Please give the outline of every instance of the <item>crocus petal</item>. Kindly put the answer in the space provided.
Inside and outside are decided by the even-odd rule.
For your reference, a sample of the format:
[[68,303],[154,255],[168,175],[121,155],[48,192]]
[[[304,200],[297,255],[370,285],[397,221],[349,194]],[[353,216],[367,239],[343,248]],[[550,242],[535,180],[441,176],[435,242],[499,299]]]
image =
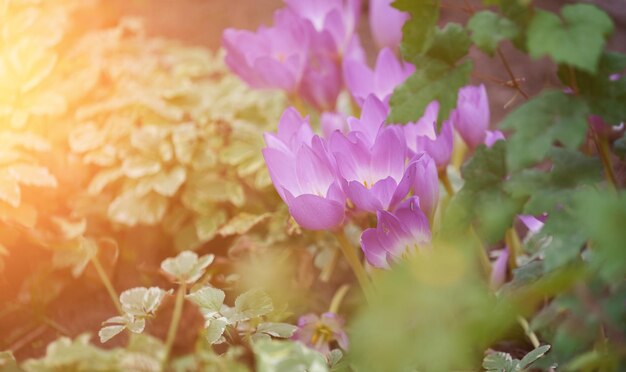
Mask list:
[[361,236],[361,246],[365,256],[369,264],[375,267],[382,268],[388,268],[387,255],[386,251],[379,239],[377,229],[371,228],[364,231]]
[[384,48],[379,53],[376,61],[376,65],[374,75],[374,80],[375,94],[382,100],[387,102],[395,87],[404,82],[408,76],[414,72],[414,67],[409,64],[404,64],[396,58],[392,50],[388,48]]
[[518,217],[524,224],[528,229],[530,232],[535,233],[539,232],[543,227],[544,226],[544,222],[540,221],[539,219],[532,215],[518,215]]
[[320,124],[323,134],[325,138],[329,139],[331,135],[334,131],[339,131],[343,133],[347,131],[347,116],[341,113],[331,112],[323,112],[320,118]]
[[305,194],[295,197],[286,190],[285,191],[289,211],[292,216],[299,225],[306,229],[313,230],[330,230],[342,224],[344,217],[344,205],[336,201],[327,199],[316,195]]
[[496,131],[486,131],[484,142],[485,145],[490,148],[491,147],[498,141],[501,140],[505,140],[504,134],[500,131],[498,130],[494,130]]
[[508,263],[509,253],[508,248],[504,248],[501,252],[498,258],[493,264],[490,281],[490,285],[492,289],[499,289],[506,280],[507,269]]
[[414,193],[419,199],[420,208],[431,218],[434,216],[435,211],[439,198],[439,184],[437,168],[434,162],[430,156],[424,153],[416,155],[418,156],[411,161],[415,164],[415,176],[413,180],[413,189]]
[[396,9],[391,6],[392,0],[370,0],[369,15],[369,21],[372,34],[377,45],[380,48],[386,47],[391,48],[397,48],[402,38],[402,28],[404,24],[409,17],[409,15]]
[[261,57],[254,60],[253,68],[261,74],[262,74],[265,80],[264,88],[278,88],[292,93],[295,90],[296,84],[295,76],[280,62],[270,57]]
[[286,189],[293,193],[300,194],[300,189],[297,180],[295,162],[295,158],[289,154],[276,149],[266,148],[262,150],[262,151],[271,179],[278,193],[285,202],[287,201],[286,196],[283,190]]
[[478,86],[467,86],[460,89],[458,94],[457,107],[452,116],[455,128],[469,147],[474,148],[483,142],[485,138],[486,132],[489,128],[490,116],[489,104],[486,90],[484,85]]
[[[349,181],[346,192],[347,196],[353,203],[357,209],[363,211],[373,212],[386,208],[379,199],[378,199],[372,190],[365,187],[364,185],[357,181]],[[383,189],[387,190],[389,183],[383,180],[377,189],[378,193],[383,193]]]
[[352,132],[358,132],[362,133],[364,138],[369,146],[373,144],[379,132],[383,126],[388,113],[387,107],[374,95],[370,94],[365,101],[362,108],[361,119],[351,118],[348,119],[348,123],[349,127]]

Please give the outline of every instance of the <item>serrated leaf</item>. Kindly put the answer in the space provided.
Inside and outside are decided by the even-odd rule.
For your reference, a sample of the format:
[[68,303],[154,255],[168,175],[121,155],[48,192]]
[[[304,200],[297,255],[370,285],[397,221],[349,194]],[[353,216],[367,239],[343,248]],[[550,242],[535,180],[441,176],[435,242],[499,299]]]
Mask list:
[[205,325],[207,342],[210,344],[213,344],[218,342],[222,336],[228,323],[228,321],[224,318],[218,318],[214,319],[207,320]]
[[193,122],[176,126],[172,131],[172,140],[176,157],[182,164],[189,164],[192,160],[198,136],[197,130]]
[[417,121],[422,115],[427,105],[436,99],[440,105],[439,121],[444,120],[448,117],[450,112],[456,105],[458,89],[467,84],[472,67],[472,61],[467,61],[460,65],[452,68],[444,63],[433,61],[429,61],[422,66],[401,85],[395,89],[390,101],[391,111],[387,121],[394,123],[405,123]]
[[273,323],[269,322],[267,323],[262,323],[258,325],[256,331],[260,333],[264,333],[274,337],[285,338],[290,338],[294,334],[297,329],[297,327],[293,325],[285,323]]
[[550,349],[551,345],[543,345],[536,348],[528,353],[523,357],[519,363],[520,368],[526,368],[528,367],[537,360],[546,354]]
[[225,298],[225,293],[221,290],[216,288],[210,287],[204,287],[196,291],[185,296],[191,301],[200,307],[202,312],[204,316],[212,316],[220,311]]
[[213,254],[209,254],[199,257],[195,252],[189,251],[183,251],[173,258],[166,258],[161,264],[161,269],[177,282],[190,284],[195,282],[204,274],[205,270],[213,261],[215,256]]
[[571,65],[592,73],[597,70],[597,63],[605,43],[605,39],[613,30],[613,24],[610,18],[601,10],[590,4],[565,5],[561,11],[561,18],[551,12],[537,10],[529,26],[527,36],[527,46],[531,57],[536,58],[548,55],[557,62]]
[[107,326],[100,329],[98,333],[99,338],[101,343],[105,343],[114,337],[119,334],[125,329],[125,325],[115,325],[113,326]]
[[89,122],[78,126],[71,131],[68,136],[68,142],[71,150],[77,153],[84,153],[88,151],[96,149],[104,144],[106,137],[100,132],[95,123]]
[[456,62],[467,54],[471,45],[471,42],[466,30],[460,24],[454,23],[447,23],[443,29],[436,29],[433,39],[432,45],[426,54],[430,57],[442,61],[450,65],[454,65]]
[[122,169],[125,175],[130,178],[139,178],[150,175],[154,175],[161,170],[161,163],[157,160],[149,158],[142,156],[133,156],[125,159],[122,165]]
[[489,371],[508,372],[513,372],[517,364],[513,359],[510,354],[501,352],[496,352],[490,354],[485,357],[482,364],[483,368]]
[[234,235],[241,235],[246,233],[255,226],[269,218],[271,215],[270,213],[266,213],[259,215],[255,215],[244,212],[242,212],[237,215],[231,219],[219,229],[218,233],[224,237]]
[[120,296],[120,302],[125,313],[134,317],[146,317],[154,315],[165,295],[173,293],[170,291],[166,291],[158,287],[144,288],[146,287],[136,287],[124,291]]
[[514,22],[491,11],[485,10],[474,14],[468,23],[468,29],[472,32],[471,37],[476,46],[489,55],[493,55],[498,46],[501,41],[515,38],[519,31],[517,26]]
[[168,199],[161,195],[152,192],[142,196],[138,196],[131,190],[120,195],[110,203],[108,210],[108,216],[114,222],[130,226],[134,226],[138,224],[153,225],[159,223],[165,214],[168,206]]
[[120,167],[110,169],[102,170],[95,175],[88,186],[87,191],[90,195],[98,195],[110,184],[121,178],[125,174]]
[[433,0],[417,1],[409,0],[396,0],[392,5],[398,9],[407,12],[411,15],[411,19],[404,24],[403,29],[403,39],[401,45],[401,50],[405,59],[412,62],[412,58],[422,54],[428,50],[432,44],[432,40],[436,31],[436,27],[439,16],[439,0]]
[[3,201],[15,208],[20,207],[21,197],[21,191],[18,182],[11,177],[5,173],[4,174],[0,173],[0,201]]
[[335,366],[340,362],[343,357],[343,353],[339,348],[331,350],[328,356],[328,363],[331,368]]
[[215,212],[210,214],[197,217],[194,223],[195,228],[198,238],[202,241],[208,241],[214,238],[218,232],[219,227],[226,221],[227,216],[225,212],[221,210],[215,210]]
[[47,168],[39,166],[24,164],[17,164],[6,168],[7,172],[18,182],[23,185],[42,187],[50,187],[52,188],[57,187],[57,179],[51,174]]
[[567,95],[561,92],[552,91],[544,93],[521,106],[507,117],[501,125],[502,129],[515,129],[515,132],[508,141],[507,163],[511,170],[515,171],[543,160],[552,146],[557,141],[567,148],[576,149],[584,140],[587,130],[587,117],[589,110],[585,102],[574,96]]
[[240,319],[241,320],[245,320],[265,315],[273,311],[273,301],[265,291],[258,289],[252,289],[238,296],[235,301],[235,308]]

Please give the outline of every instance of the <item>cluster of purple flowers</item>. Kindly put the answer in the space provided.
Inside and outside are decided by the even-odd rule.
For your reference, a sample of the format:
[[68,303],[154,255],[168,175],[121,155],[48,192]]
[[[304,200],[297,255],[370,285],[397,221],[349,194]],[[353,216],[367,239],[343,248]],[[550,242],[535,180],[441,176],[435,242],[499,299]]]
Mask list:
[[[227,52],[226,61],[230,68],[252,87],[281,89],[298,96],[320,111],[322,135],[315,134],[307,117],[303,117],[295,108],[286,109],[280,120],[277,133],[266,133],[263,154],[276,190],[287,205],[293,218],[304,228],[314,230],[332,230],[341,228],[351,217],[372,212],[378,216],[377,227],[364,230],[361,241],[363,251],[370,265],[384,269],[405,254],[428,246],[431,238],[429,222],[433,218],[439,199],[439,175],[446,170],[452,155],[455,129],[471,149],[484,142],[488,145],[503,137],[501,133],[489,131],[489,107],[485,88],[469,86],[459,90],[457,107],[437,132],[439,104],[435,101],[428,105],[421,119],[403,126],[385,123],[389,109],[388,103],[393,90],[414,71],[414,66],[399,60],[394,53],[401,39],[401,26],[408,16],[390,7],[390,0],[370,0],[370,23],[377,41],[381,47],[374,70],[367,66],[356,30],[360,11],[360,0],[285,0],[288,6],[275,12],[273,27],[261,27],[256,33],[230,29],[224,31],[223,42]],[[361,110],[360,118],[350,117],[334,111],[338,94],[345,87]]]

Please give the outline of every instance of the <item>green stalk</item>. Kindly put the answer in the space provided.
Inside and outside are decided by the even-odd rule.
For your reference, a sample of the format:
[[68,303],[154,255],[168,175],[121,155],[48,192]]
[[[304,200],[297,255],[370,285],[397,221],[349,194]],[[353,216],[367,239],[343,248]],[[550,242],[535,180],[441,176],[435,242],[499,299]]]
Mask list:
[[455,192],[450,181],[447,173],[447,169],[442,170],[444,171],[439,172],[439,178],[441,182],[444,186],[447,192],[450,197],[454,196]]
[[360,260],[353,247],[347,238],[343,230],[339,230],[335,235],[339,243],[340,248],[344,256],[348,262],[360,285],[368,302],[371,298],[371,295],[369,291],[369,279],[361,261]]
[[102,283],[106,289],[108,294],[115,306],[119,314],[122,315],[124,314],[121,305],[119,301],[119,296],[114,288],[105,271],[99,260],[95,254],[91,259],[91,261],[96,270],[99,277]]
[[348,291],[350,287],[348,284],[344,284],[336,291],[331,301],[329,308],[329,312],[333,313],[337,313],[343,299]]
[[186,283],[183,282],[179,287],[177,291],[174,309],[171,321],[169,327],[166,340],[165,347],[165,355],[163,361],[163,367],[165,367],[171,352],[171,349],[175,340],[182,314],[184,299],[186,293],[187,287]]

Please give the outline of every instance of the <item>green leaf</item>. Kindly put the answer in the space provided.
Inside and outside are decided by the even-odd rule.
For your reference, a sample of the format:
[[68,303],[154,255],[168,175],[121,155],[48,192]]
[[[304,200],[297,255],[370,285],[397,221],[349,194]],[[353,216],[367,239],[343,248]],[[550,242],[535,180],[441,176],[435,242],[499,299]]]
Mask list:
[[273,311],[273,304],[272,300],[267,293],[259,289],[252,289],[237,297],[235,301],[235,308],[237,312],[239,320],[245,320],[265,315]]
[[565,5],[561,11],[561,18],[552,13],[537,10],[528,28],[527,47],[532,58],[539,58],[547,54],[556,62],[571,65],[592,73],[597,70],[597,63],[604,46],[605,39],[613,30],[612,20],[602,11],[593,5],[585,4]]
[[138,224],[153,225],[161,221],[167,210],[168,204],[168,199],[162,195],[152,192],[142,196],[137,196],[132,189],[121,194],[115,199],[110,204],[107,212],[110,219],[114,222],[130,226],[134,226]]
[[255,226],[260,223],[268,219],[272,215],[269,213],[265,213],[260,215],[256,215],[244,212],[242,212],[237,215],[231,219],[219,229],[218,233],[224,237],[234,235],[241,235],[246,233]]
[[537,360],[547,353],[550,349],[550,345],[543,345],[536,348],[528,353],[523,357],[519,363],[520,368],[526,368],[528,367]]
[[510,372],[514,371],[517,364],[513,359],[510,354],[502,352],[497,352],[486,355],[483,361],[482,365],[487,371]]
[[471,45],[471,42],[466,30],[464,29],[462,25],[455,23],[447,23],[444,29],[436,29],[431,47],[427,53],[428,56],[447,63],[453,66],[456,62],[467,54]]
[[17,164],[8,167],[6,170],[17,182],[23,185],[42,187],[49,187],[53,188],[57,187],[57,179],[51,174],[47,168],[40,166],[25,164]]
[[186,296],[188,299],[200,307],[202,312],[204,316],[211,316],[214,314],[219,312],[221,308],[225,298],[225,294],[222,290],[215,288],[206,286]]
[[440,103],[440,110],[439,119],[444,120],[448,117],[450,112],[456,105],[458,89],[466,84],[472,69],[472,61],[467,61],[456,67],[451,67],[444,63],[431,60],[407,79],[404,83],[395,89],[390,101],[391,112],[387,121],[395,123],[406,123],[418,120],[422,115],[427,105],[435,99]]
[[274,337],[284,338],[288,338],[292,336],[297,329],[297,327],[293,325],[285,323],[273,323],[269,322],[267,323],[262,323],[258,325],[256,331],[260,333],[264,333]]
[[228,319],[222,317],[220,318],[216,318],[207,320],[207,322],[205,326],[207,343],[211,344],[218,343],[222,337],[228,323]]
[[509,40],[515,38],[519,31],[517,26],[514,22],[491,11],[486,10],[474,14],[468,23],[468,29],[472,32],[471,39],[481,50],[490,55],[493,55],[500,42],[504,40]]
[[260,340],[252,344],[256,359],[256,370],[260,372],[293,371],[322,372],[327,372],[328,370],[324,356],[316,351],[308,348],[301,343],[290,341]]
[[214,238],[218,232],[221,225],[225,222],[227,217],[225,212],[221,210],[216,210],[215,212],[207,215],[200,216],[195,220],[194,224],[197,236],[201,241],[208,241]]
[[589,110],[585,102],[576,97],[553,91],[544,93],[521,106],[507,117],[501,125],[502,129],[514,129],[515,133],[510,138],[508,142],[507,163],[511,170],[515,171],[536,163],[544,159],[552,146],[557,141],[567,148],[576,149],[584,140],[587,130],[587,117]]
[[191,284],[195,282],[203,276],[206,269],[213,261],[215,256],[213,254],[209,254],[198,257],[197,253],[190,251],[183,251],[173,258],[166,258],[161,264],[161,269],[172,278],[175,282]]
[[412,59],[426,52],[432,44],[434,36],[436,32],[436,27],[439,16],[439,0],[425,0],[421,1],[407,0],[396,0],[392,5],[402,11],[408,12],[411,16],[410,20],[405,23],[403,27],[403,39],[400,47],[403,55],[407,61],[414,62]]
[[166,291],[158,287],[144,288],[146,287],[135,287],[137,288],[132,288],[125,291],[120,295],[120,301],[123,311],[128,314],[137,317],[144,317],[153,316],[158,308],[164,296],[172,293],[172,291]]

